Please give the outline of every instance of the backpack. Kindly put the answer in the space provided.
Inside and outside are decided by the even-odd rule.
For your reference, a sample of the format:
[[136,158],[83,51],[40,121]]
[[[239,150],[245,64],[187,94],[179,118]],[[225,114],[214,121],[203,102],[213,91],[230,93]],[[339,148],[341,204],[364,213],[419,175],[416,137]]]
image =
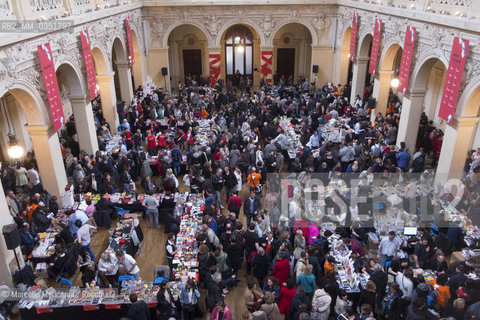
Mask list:
[[431,288],[428,293],[422,290],[421,291],[418,287],[414,289],[417,293],[418,297],[423,297],[427,299],[427,305],[429,308],[433,308],[436,303],[437,299],[437,294],[435,290],[431,290]]

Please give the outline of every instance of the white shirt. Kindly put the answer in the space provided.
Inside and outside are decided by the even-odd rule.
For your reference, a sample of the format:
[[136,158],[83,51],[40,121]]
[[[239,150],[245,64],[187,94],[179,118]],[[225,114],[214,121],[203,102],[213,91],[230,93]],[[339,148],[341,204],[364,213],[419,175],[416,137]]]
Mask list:
[[27,171],[27,176],[30,182],[34,185],[36,185],[40,183],[40,178],[38,172],[34,169],[33,168]]
[[[100,259],[99,263],[98,264],[98,270],[104,273],[106,274],[104,275],[113,275],[117,274],[119,266],[118,261],[118,260],[115,255],[111,254],[110,255],[110,262]],[[112,272],[110,272],[106,271],[112,268],[113,266],[113,268]]]
[[90,233],[90,229],[95,227],[87,224],[85,224],[80,228],[78,229],[77,234],[77,238],[81,239],[80,240],[80,244],[83,246],[90,244],[91,238]]
[[136,262],[134,258],[130,255],[129,254],[125,254],[125,257],[123,263],[125,270],[130,274],[135,274],[139,273],[140,270],[137,264],[132,270],[128,272],[132,267],[132,266],[136,264]]
[[89,218],[86,214],[86,213],[80,210],[76,210],[75,215],[77,219],[77,220],[81,220],[82,221],[82,225],[84,225],[89,219]]

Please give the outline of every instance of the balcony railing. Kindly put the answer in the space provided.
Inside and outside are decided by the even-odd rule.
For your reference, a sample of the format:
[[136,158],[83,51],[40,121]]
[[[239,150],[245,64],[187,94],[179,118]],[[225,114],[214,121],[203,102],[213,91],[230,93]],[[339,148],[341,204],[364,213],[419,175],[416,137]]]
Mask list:
[[106,9],[123,5],[127,5],[140,2],[142,0],[0,0],[0,20],[5,19],[32,20],[46,20],[78,15],[90,12],[97,10]]

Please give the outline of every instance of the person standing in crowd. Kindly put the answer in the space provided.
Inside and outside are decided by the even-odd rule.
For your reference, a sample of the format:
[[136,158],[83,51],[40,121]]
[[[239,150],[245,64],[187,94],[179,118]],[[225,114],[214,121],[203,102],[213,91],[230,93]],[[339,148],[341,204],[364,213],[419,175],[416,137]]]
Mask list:
[[180,296],[180,302],[182,307],[183,313],[183,320],[191,320],[195,319],[195,312],[197,308],[198,300],[200,297],[200,293],[196,287],[194,280],[188,278],[186,285],[182,288]]
[[129,301],[130,299],[131,304],[128,310],[127,317],[131,320],[150,320],[150,312],[148,308],[146,303],[142,300],[138,300],[137,294],[132,292],[129,296]]
[[387,262],[393,260],[400,248],[400,244],[398,240],[396,239],[396,235],[394,231],[390,231],[388,235],[388,237],[384,237],[381,241],[378,248],[378,253],[377,255],[380,260],[380,263],[383,268],[385,268]]
[[77,234],[77,240],[80,245],[85,248],[88,249],[92,261],[95,261],[95,256],[92,250],[90,245],[91,243],[91,235],[97,228],[86,223],[82,225],[82,221],[78,219],[75,223],[75,224],[78,229]]
[[120,271],[121,270],[123,270],[127,275],[131,275],[134,279],[139,280],[141,280],[140,275],[139,276],[140,269],[137,264],[135,260],[132,256],[121,251],[116,253],[117,258],[119,262]]

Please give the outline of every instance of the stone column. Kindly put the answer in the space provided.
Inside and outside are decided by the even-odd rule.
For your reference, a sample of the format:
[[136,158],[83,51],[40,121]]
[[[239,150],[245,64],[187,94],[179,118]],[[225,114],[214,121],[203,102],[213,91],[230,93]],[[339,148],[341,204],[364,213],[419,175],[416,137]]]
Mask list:
[[152,79],[155,85],[160,88],[165,88],[166,86],[167,91],[171,91],[170,75],[165,76],[162,76],[161,69],[163,67],[167,67],[169,74],[171,73],[171,66],[169,66],[168,47],[166,48],[155,48],[149,50],[148,58],[147,62],[148,72]]
[[415,149],[421,115],[423,111],[423,106],[425,95],[427,91],[426,89],[416,89],[411,91],[409,96],[404,96],[398,131],[397,138],[397,146],[400,146],[400,142],[405,142],[411,154],[415,153]]
[[[13,250],[8,250],[3,235],[0,238],[0,281],[5,282],[7,286],[11,287],[13,286],[12,277],[12,271],[9,266],[15,259],[14,255]],[[10,215],[3,187],[0,183],[0,230],[5,225],[15,223],[11,215]],[[20,248],[19,246],[16,250],[17,256],[19,259],[20,266],[23,266],[23,259]],[[15,264],[11,264],[16,267],[17,265],[15,261]]]
[[57,196],[59,200],[67,184],[67,179],[58,136],[51,126],[41,125],[30,125],[25,127],[30,135],[43,187],[51,194]]
[[339,83],[343,85],[347,84],[349,61],[348,57],[349,51],[349,47],[345,48],[341,47],[337,47],[334,54],[335,60],[334,69],[333,82],[336,86]]
[[95,154],[95,152],[99,150],[98,146],[98,142],[96,134],[96,130],[93,113],[92,106],[90,102],[87,103],[85,96],[70,96],[69,99],[71,103],[74,115],[76,129],[81,150],[85,150],[89,154]]
[[376,108],[372,112],[372,119],[374,119],[376,113],[380,112],[385,115],[388,102],[389,93],[391,85],[391,81],[393,76],[393,70],[382,70],[377,73],[374,81],[373,96],[376,100]]
[[318,77],[316,83],[317,88],[322,87],[326,83],[332,81],[334,58],[331,46],[312,46],[312,54],[311,63],[309,67],[310,75],[310,81],[314,81],[313,80],[314,75],[311,73],[313,65],[319,65],[319,70]]
[[132,81],[131,76],[131,71],[128,62],[116,62],[116,63],[118,70],[119,81],[121,97],[123,101],[125,101],[126,105],[130,105],[131,102],[133,97]]
[[444,183],[449,179],[455,178],[460,179],[462,178],[465,161],[480,118],[476,117],[462,117],[460,118],[454,117],[451,124],[446,124],[445,133],[443,139],[442,147],[438,163],[438,167],[435,179],[435,183]]
[[363,100],[363,92],[365,88],[365,79],[367,71],[369,59],[368,57],[357,57],[353,65],[353,69],[352,84],[350,101],[355,101],[356,95],[360,95]]
[[116,110],[116,100],[114,80],[114,74],[113,72],[110,74],[98,74],[96,75],[99,86],[99,90],[100,94],[103,115],[105,119],[109,124],[112,132],[110,133],[116,133],[119,123],[118,116]]

